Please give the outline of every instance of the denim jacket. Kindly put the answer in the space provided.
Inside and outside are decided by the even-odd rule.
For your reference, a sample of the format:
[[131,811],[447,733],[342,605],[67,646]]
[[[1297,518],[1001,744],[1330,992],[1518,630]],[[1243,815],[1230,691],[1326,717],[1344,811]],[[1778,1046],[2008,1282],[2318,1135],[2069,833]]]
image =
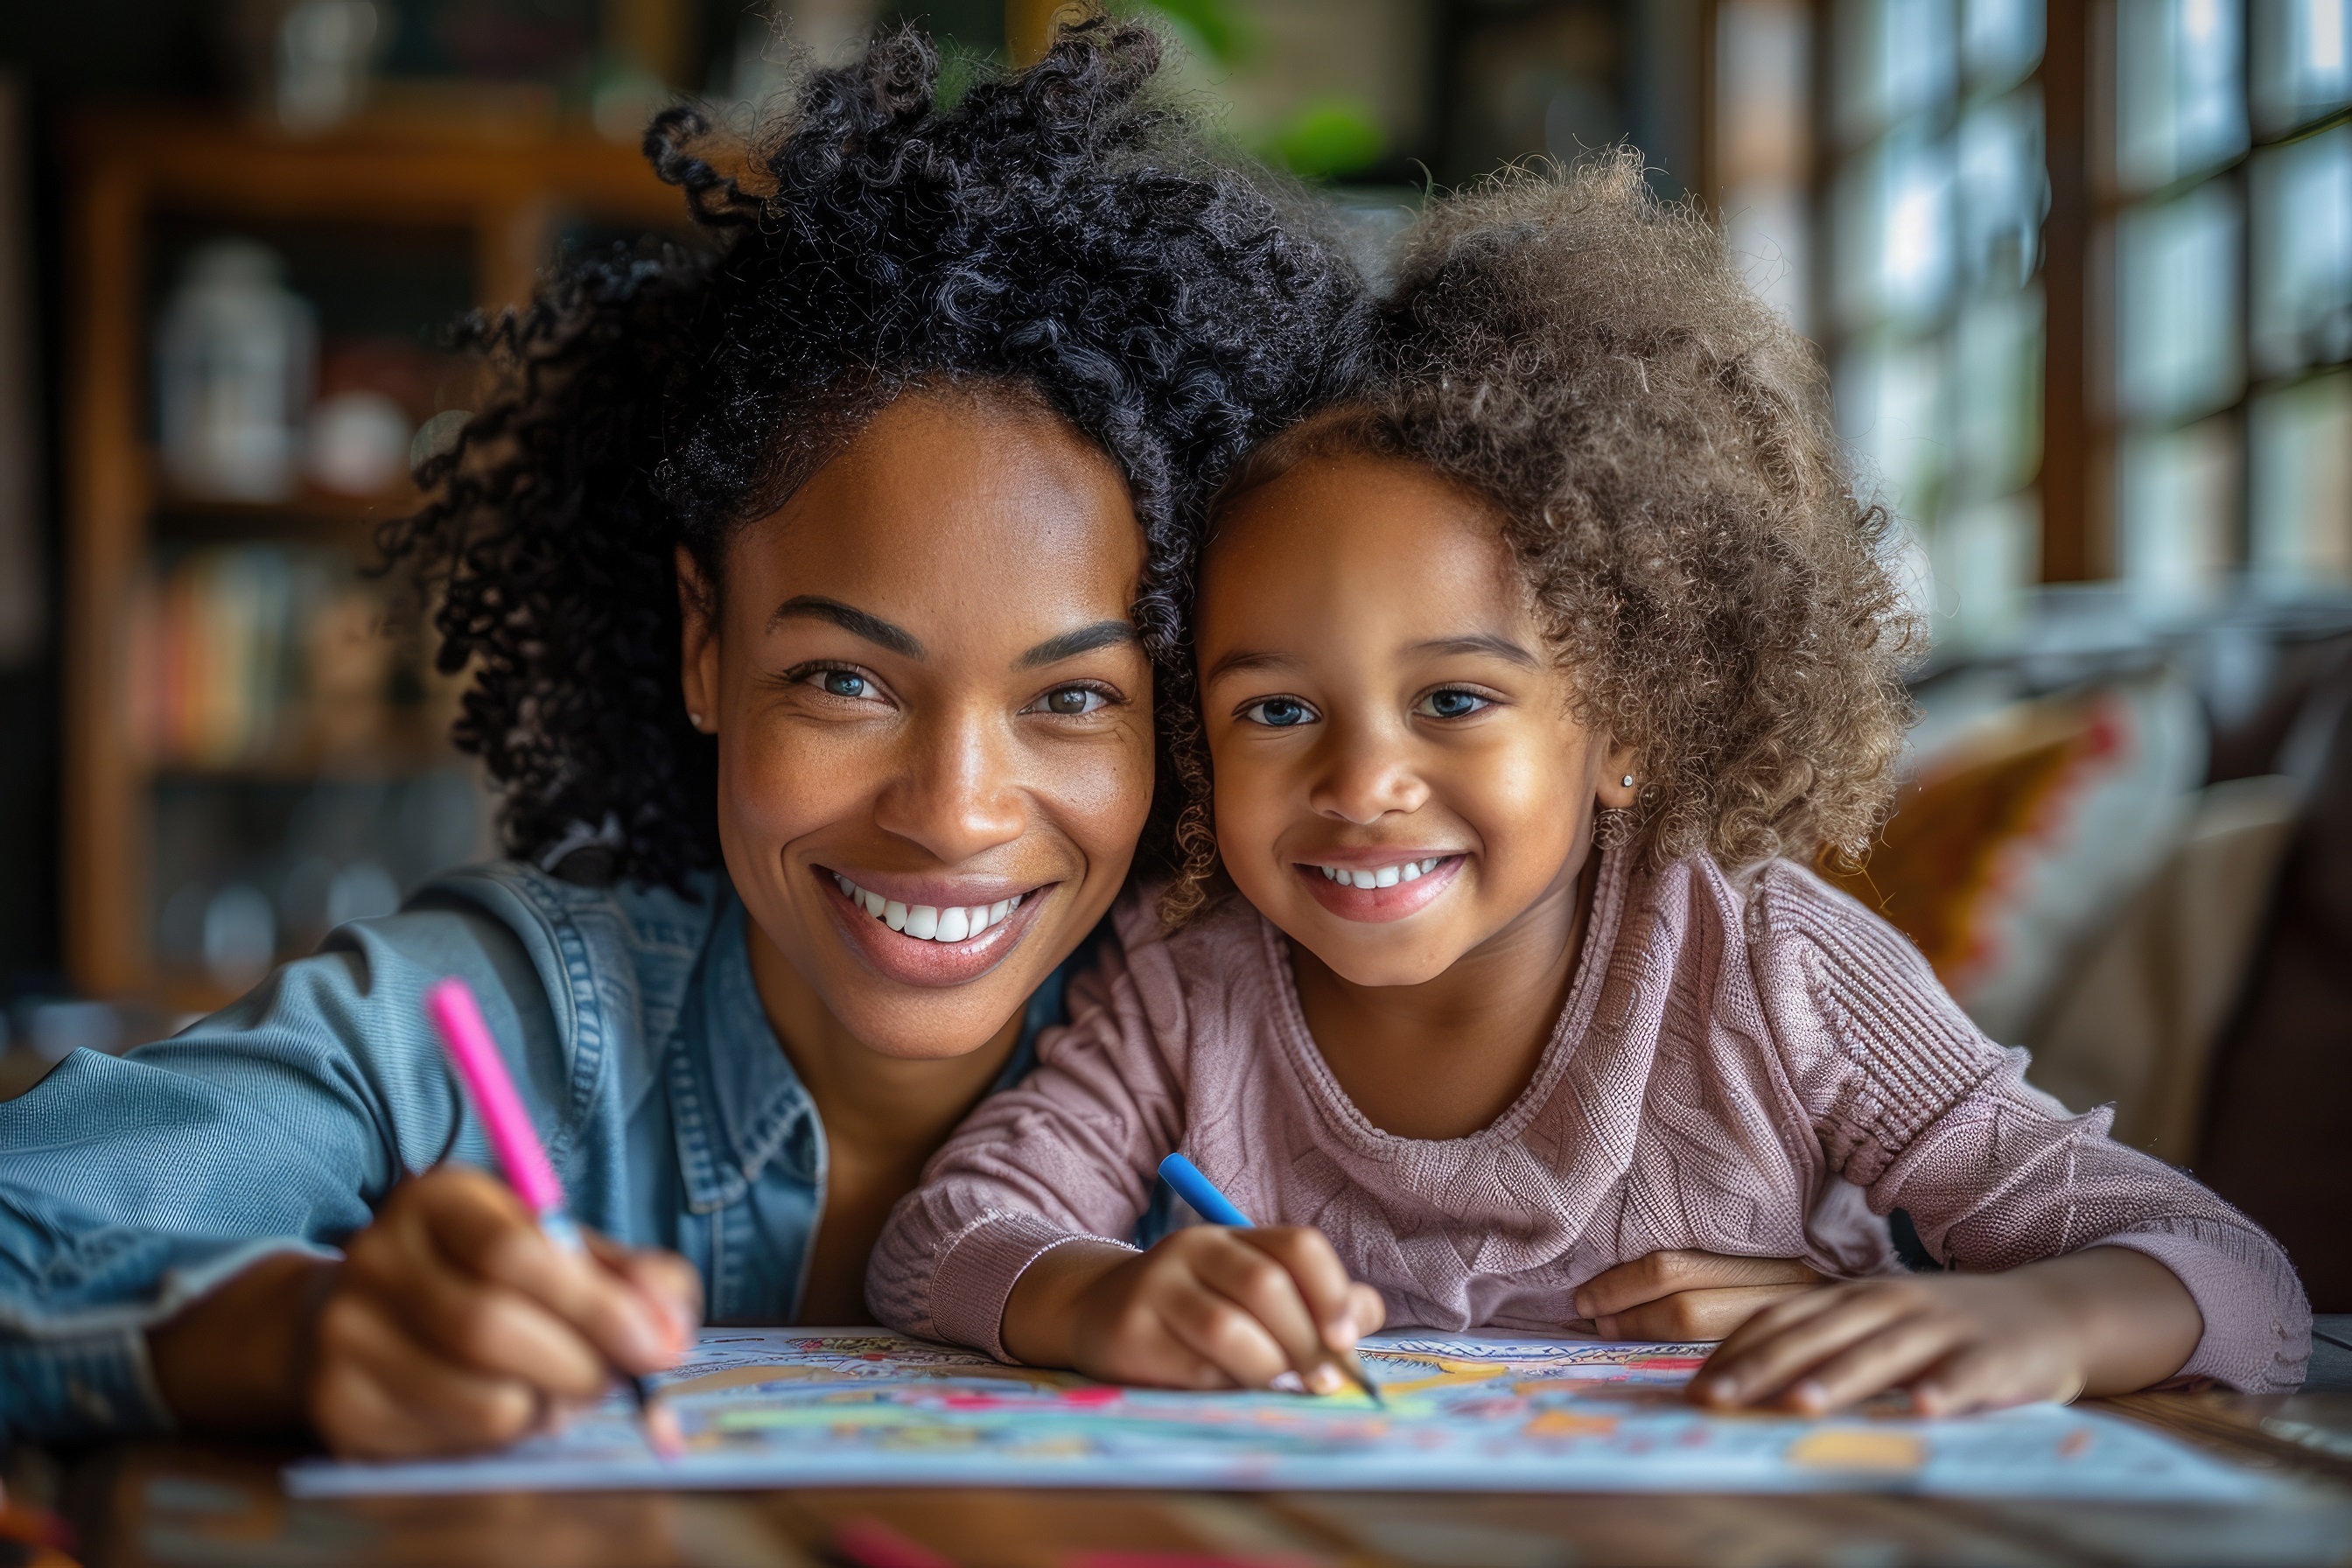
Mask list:
[[[342,926],[311,956],[281,967],[250,994],[173,1037],[117,1057],[76,1051],[29,1092],[0,1106],[0,1438],[52,1438],[168,1427],[146,1358],[144,1331],[268,1254],[328,1255],[368,1222],[396,1181],[447,1157],[490,1164],[480,1125],[454,1087],[422,1009],[423,992],[444,974],[462,976],[477,993],[580,1221],[635,1245],[667,1247],[699,1267],[711,1321],[790,1321],[800,1301],[824,1190],[826,1152],[820,1119],[765,1017],[751,980],[741,904],[723,875],[703,878],[692,900],[664,889],[582,887],[509,861],[463,870],[432,882],[396,914]],[[1026,1073],[1038,1028],[1061,1017],[1062,971],[1030,1000],[1021,1045],[996,1088]]]

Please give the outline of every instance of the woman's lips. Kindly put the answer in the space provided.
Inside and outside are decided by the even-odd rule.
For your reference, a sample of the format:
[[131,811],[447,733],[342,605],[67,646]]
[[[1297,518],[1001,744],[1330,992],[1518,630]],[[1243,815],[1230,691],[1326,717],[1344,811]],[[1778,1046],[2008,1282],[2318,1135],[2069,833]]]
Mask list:
[[[869,912],[868,902],[880,897],[841,874],[821,867],[815,868],[822,896],[852,946],[882,975],[913,986],[944,987],[965,984],[982,975],[1003,961],[1021,941],[1055,885],[1051,883],[1019,893],[970,904],[908,905],[883,899],[885,917]],[[974,909],[988,919],[983,930],[958,940],[941,940],[941,926],[951,933],[960,922],[969,931]],[[900,927],[930,931],[929,937],[893,928],[891,915]]]
[[[1401,871],[1392,885],[1366,888],[1335,880],[1319,863],[1295,863],[1293,868],[1319,904],[1341,919],[1373,924],[1399,920],[1416,912],[1441,896],[1457,876],[1467,857],[1460,854],[1398,858],[1391,867],[1434,865],[1410,880]],[[1370,872],[1380,868],[1367,866],[1360,869]]]

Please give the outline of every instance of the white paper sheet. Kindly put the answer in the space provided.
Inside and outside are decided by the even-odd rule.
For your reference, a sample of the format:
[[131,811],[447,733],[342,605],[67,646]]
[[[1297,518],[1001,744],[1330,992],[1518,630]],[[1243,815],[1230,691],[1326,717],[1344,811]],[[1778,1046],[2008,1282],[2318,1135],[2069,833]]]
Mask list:
[[1678,1394],[1707,1347],[1395,1333],[1365,1342],[1364,1364],[1389,1401],[1383,1412],[1356,1391],[1323,1398],[1279,1393],[1185,1394],[1108,1387],[1066,1373],[1003,1366],[977,1354],[868,1330],[716,1330],[705,1331],[698,1352],[659,1384],[679,1416],[688,1452],[668,1462],[647,1450],[620,1397],[559,1434],[480,1458],[394,1464],[298,1462],[285,1475],[290,1491],[305,1496],[509,1490],[854,1486],[1109,1487],[1488,1491],[1894,1491],[1975,1496],[2242,1501],[2265,1495],[2273,1484],[2118,1417],[2049,1405],[1932,1423],[1881,1410],[1823,1420],[1702,1414]]

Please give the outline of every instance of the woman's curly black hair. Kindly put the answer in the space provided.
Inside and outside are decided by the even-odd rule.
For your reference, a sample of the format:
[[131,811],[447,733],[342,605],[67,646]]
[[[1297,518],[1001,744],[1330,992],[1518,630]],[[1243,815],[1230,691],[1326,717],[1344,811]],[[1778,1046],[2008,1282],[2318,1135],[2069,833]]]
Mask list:
[[1209,154],[1182,115],[1153,100],[1158,35],[1097,16],[1066,26],[1044,59],[1020,73],[983,73],[951,107],[940,102],[938,54],[912,29],[880,36],[856,65],[810,73],[784,110],[748,136],[726,133],[693,108],[667,110],[647,131],[646,152],[712,244],[590,258],[561,268],[529,307],[467,328],[467,345],[488,355],[497,390],[419,473],[429,504],[383,531],[381,548],[439,595],[440,668],[473,672],[454,735],[499,784],[507,850],[532,859],[597,833],[616,878],[676,886],[718,859],[713,745],[682,713],[675,552],[682,544],[715,584],[730,530],[775,508],[893,396],[930,384],[992,384],[1050,406],[1108,452],[1124,472],[1149,547],[1136,616],[1170,712],[1191,712],[1183,617],[1202,503],[1242,453],[1343,381],[1366,307],[1353,268],[1253,177]]

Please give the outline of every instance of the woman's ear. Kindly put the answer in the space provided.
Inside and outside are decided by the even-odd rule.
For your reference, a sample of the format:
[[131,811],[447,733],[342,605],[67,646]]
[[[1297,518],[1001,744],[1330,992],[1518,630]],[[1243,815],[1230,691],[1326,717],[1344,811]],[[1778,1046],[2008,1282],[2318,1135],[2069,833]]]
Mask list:
[[1635,751],[1633,747],[1612,745],[1607,749],[1596,791],[1597,803],[1604,809],[1630,809],[1637,804],[1643,782],[1638,773]]
[[696,730],[711,734],[718,729],[719,658],[716,594],[691,552],[682,543],[675,550],[675,565],[681,616],[681,693],[689,720]]

